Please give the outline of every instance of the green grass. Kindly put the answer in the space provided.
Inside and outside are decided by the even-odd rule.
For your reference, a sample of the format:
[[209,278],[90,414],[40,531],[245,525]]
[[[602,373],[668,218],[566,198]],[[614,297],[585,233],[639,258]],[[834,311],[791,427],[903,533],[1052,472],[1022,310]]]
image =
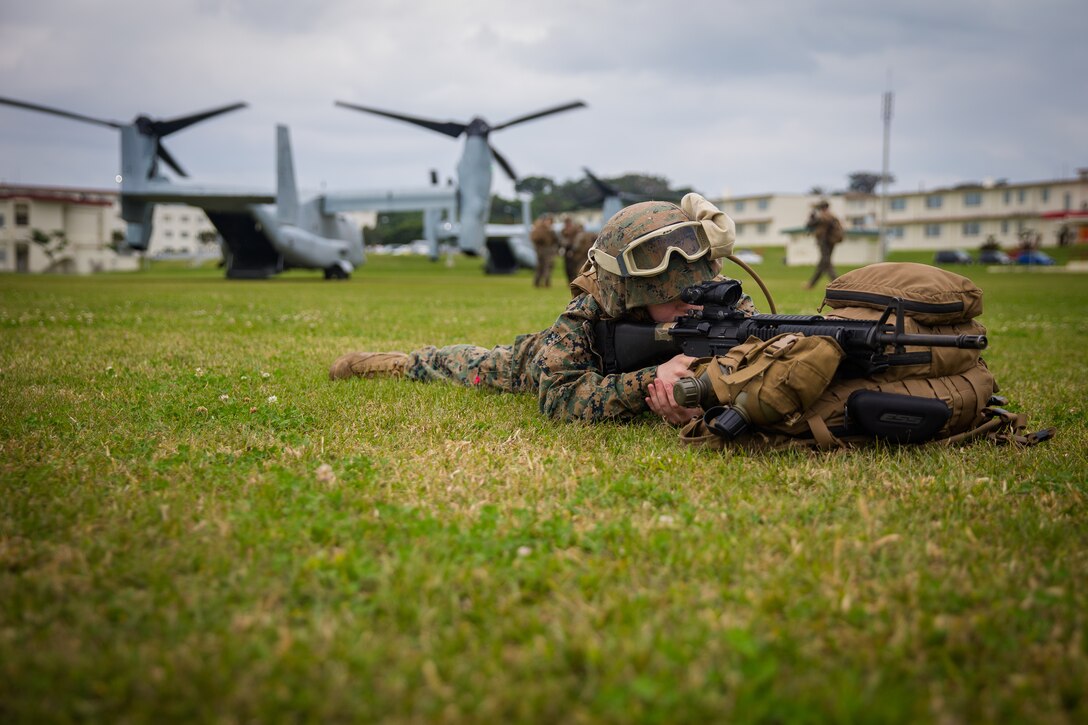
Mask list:
[[[983,287],[991,349],[985,354],[1005,393],[1037,426],[1057,425],[1058,438],[1035,448],[869,449],[846,453],[717,454],[680,447],[675,430],[648,416],[629,424],[570,425],[541,418],[532,397],[391,380],[327,382],[328,363],[350,349],[407,349],[427,343],[501,344],[550,324],[566,302],[563,286],[533,290],[528,273],[488,278],[467,258],[451,269],[419,259],[374,258],[347,283],[328,283],[307,272],[259,282],[225,281],[216,270],[163,269],[94,278],[0,276],[0,721],[647,721],[1086,721],[1088,691],[1088,487],[1088,277],[961,268]],[[821,296],[802,288],[810,270],[761,265],[782,312],[813,311]]]

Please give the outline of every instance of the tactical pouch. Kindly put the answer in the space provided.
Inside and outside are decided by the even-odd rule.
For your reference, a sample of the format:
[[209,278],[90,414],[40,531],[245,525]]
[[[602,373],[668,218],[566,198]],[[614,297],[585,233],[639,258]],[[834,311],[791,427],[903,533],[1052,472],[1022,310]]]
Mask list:
[[952,412],[948,405],[938,398],[927,398],[868,390],[857,390],[850,395],[846,404],[846,422],[848,428],[858,427],[860,431],[882,440],[895,443],[922,443],[934,439],[951,417]]
[[[696,369],[694,380],[683,380],[674,387],[674,395],[681,404],[692,406],[700,404],[707,410],[704,420],[708,429],[724,437],[732,439],[744,433],[749,425],[767,426],[787,418],[797,416],[820,397],[831,381],[845,353],[832,338],[823,336],[808,336],[786,333],[764,341],[753,337],[724,355],[712,359]],[[692,390],[698,391],[699,400],[685,397]]]

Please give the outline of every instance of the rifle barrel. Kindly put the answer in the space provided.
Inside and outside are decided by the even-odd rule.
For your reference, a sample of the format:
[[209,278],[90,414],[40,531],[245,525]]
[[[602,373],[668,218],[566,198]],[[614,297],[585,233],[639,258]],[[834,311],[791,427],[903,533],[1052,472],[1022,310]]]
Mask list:
[[986,335],[969,335],[909,334],[881,333],[877,339],[883,344],[934,347],[954,347],[962,349],[987,349],[988,341]]

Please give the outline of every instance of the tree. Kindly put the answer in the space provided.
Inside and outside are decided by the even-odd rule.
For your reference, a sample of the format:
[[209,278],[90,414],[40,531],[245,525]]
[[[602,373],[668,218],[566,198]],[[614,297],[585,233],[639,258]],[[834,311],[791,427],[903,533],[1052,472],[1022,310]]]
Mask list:
[[422,237],[423,233],[422,215],[418,212],[384,212],[378,215],[375,226],[363,228],[364,238],[368,244],[377,245],[399,245],[408,244]]
[[[848,175],[849,183],[847,191],[868,194],[873,194],[878,184],[884,181],[884,176],[879,173],[859,171]],[[892,183],[895,181],[894,176],[889,174],[887,178],[888,183]]]
[[534,176],[525,177],[518,181],[515,187],[518,192],[527,192],[535,195],[542,195],[551,193],[555,182],[550,177]]
[[31,230],[31,241],[39,246],[49,259],[52,266],[56,261],[56,255],[63,251],[69,245],[69,241],[66,236],[64,230],[55,230],[51,233],[47,234],[39,229],[35,228]]
[[116,253],[120,253],[125,241],[125,232],[116,229],[112,231],[110,240],[107,244],[106,247]]
[[[533,193],[531,209],[534,218],[545,212],[560,214],[599,205],[603,202],[602,191],[588,177],[583,177],[558,183],[547,177],[527,177],[519,182],[517,189]],[[642,198],[677,202],[692,189],[688,187],[673,189],[665,177],[638,173],[629,173],[618,177],[602,178],[603,182],[621,193],[625,199],[625,203],[634,203]]]
[[203,245],[210,245],[217,242],[219,237],[217,231],[206,229],[197,234],[197,240]]

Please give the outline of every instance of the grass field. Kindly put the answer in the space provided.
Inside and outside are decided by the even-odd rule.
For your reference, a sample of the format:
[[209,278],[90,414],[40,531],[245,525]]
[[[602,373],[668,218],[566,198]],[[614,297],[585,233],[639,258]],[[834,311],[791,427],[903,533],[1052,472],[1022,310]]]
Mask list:
[[[96,278],[0,276],[0,721],[475,721],[479,722],[926,721],[1088,721],[1088,275],[962,268],[985,290],[986,357],[1008,398],[1038,426],[1058,426],[1058,438],[1034,448],[878,448],[835,454],[719,454],[680,447],[675,430],[648,416],[629,424],[572,425],[541,418],[532,397],[390,380],[328,382],[331,359],[350,349],[408,349],[427,343],[501,344],[550,324],[566,302],[565,289],[534,290],[528,274],[489,278],[468,258],[448,267],[413,258],[374,258],[348,282],[330,284],[307,272],[259,282],[225,281],[217,270],[162,269]],[[784,312],[814,311],[820,295],[801,289],[808,272],[768,262],[761,268]]]

